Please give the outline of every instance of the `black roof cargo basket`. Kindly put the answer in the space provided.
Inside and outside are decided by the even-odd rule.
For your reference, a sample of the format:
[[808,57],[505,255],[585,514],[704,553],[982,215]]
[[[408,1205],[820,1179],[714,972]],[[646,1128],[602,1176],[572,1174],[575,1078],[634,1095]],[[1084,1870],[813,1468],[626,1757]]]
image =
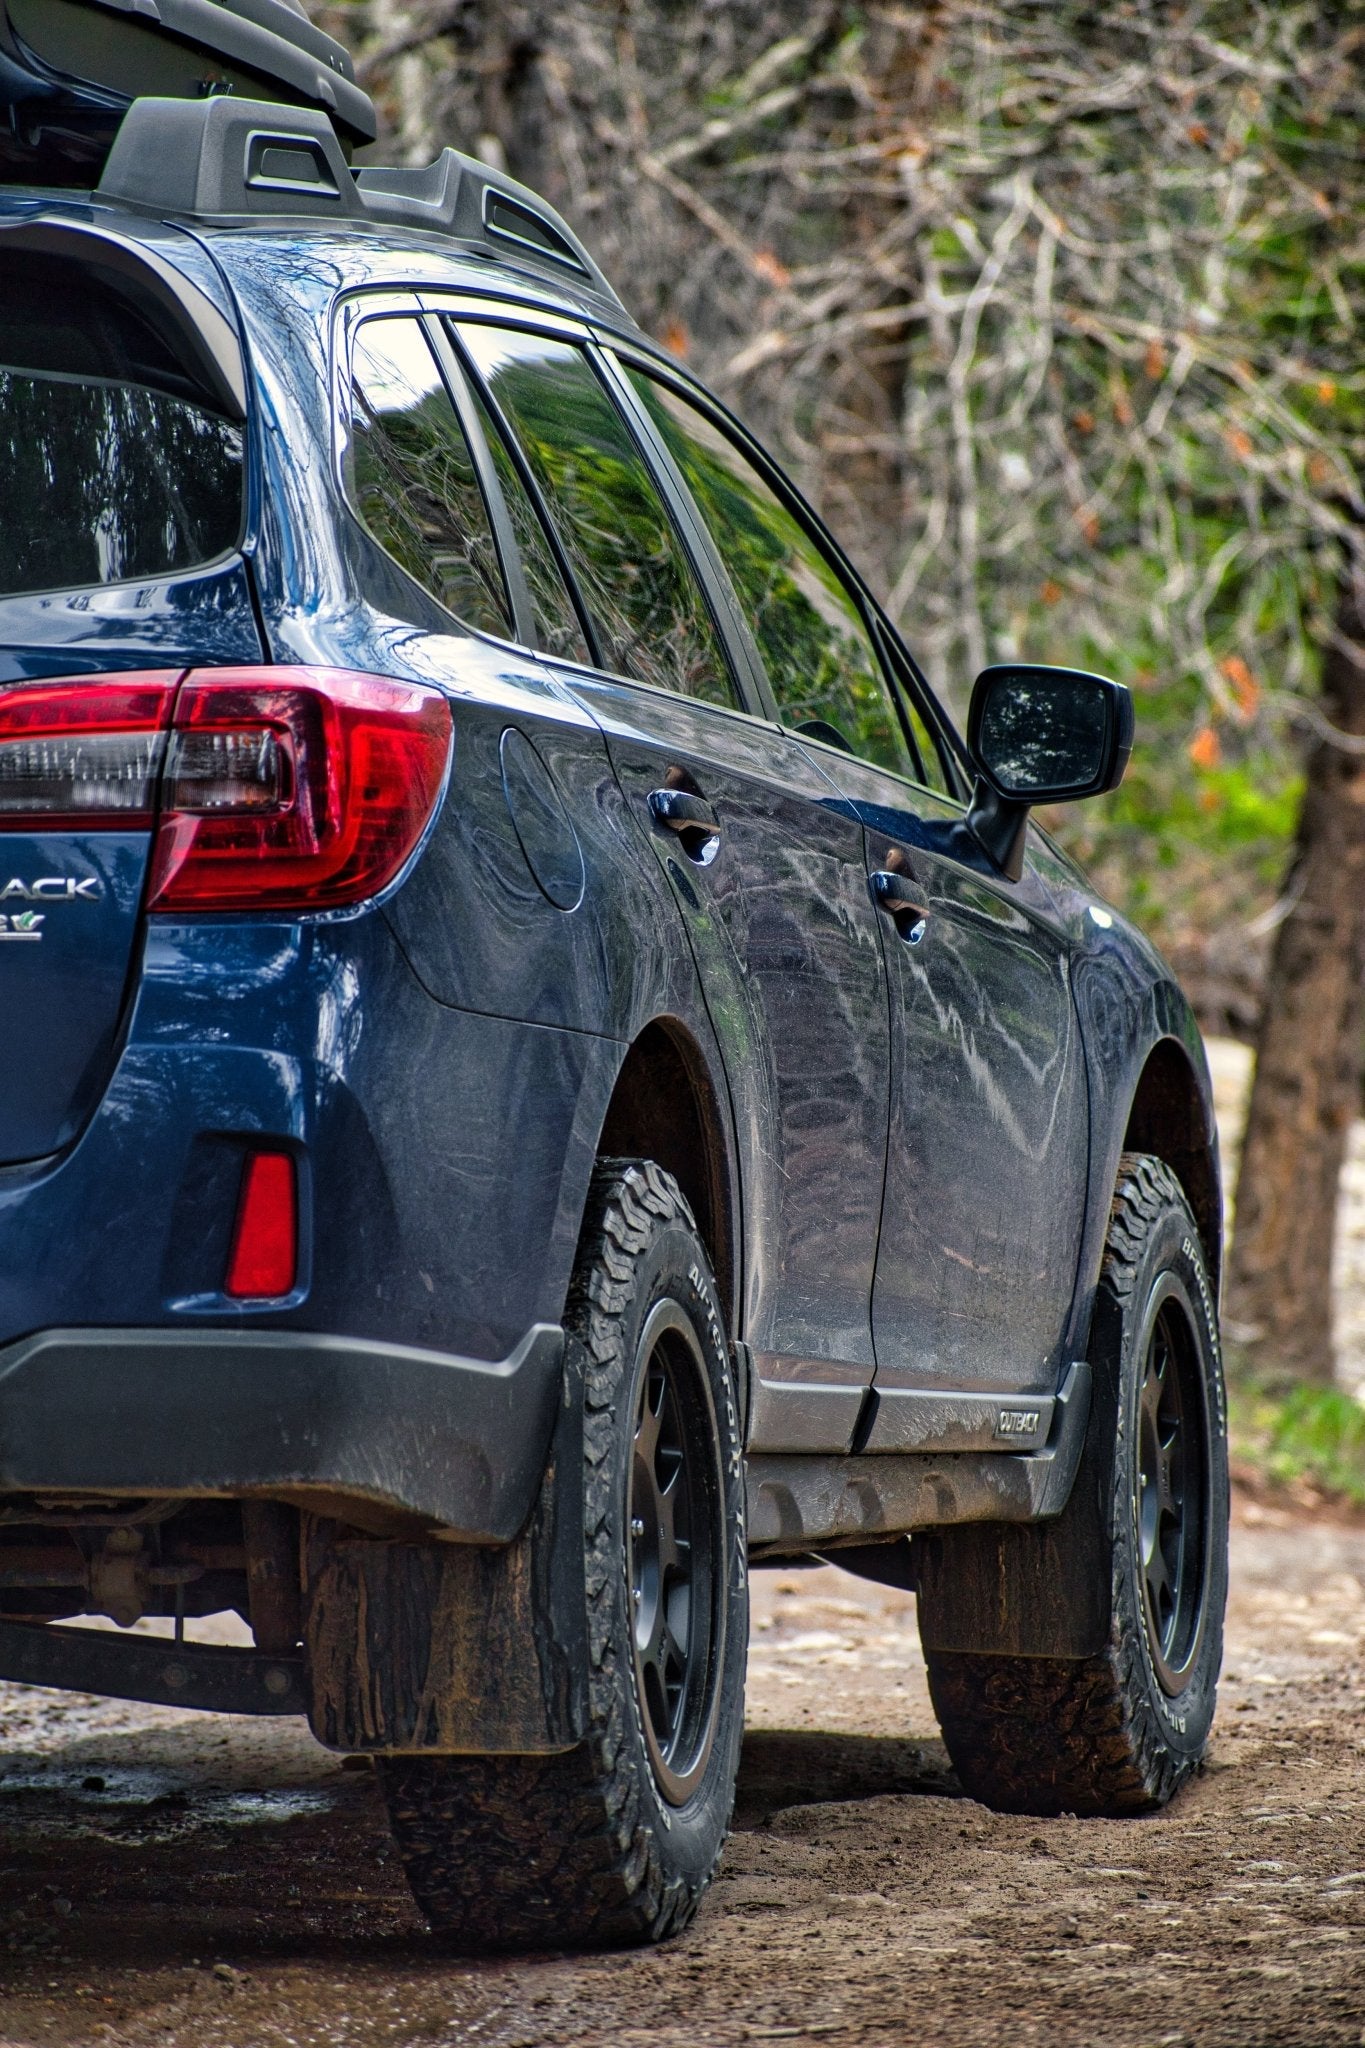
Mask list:
[[0,0],[0,182],[88,187],[94,182],[129,104],[147,95],[199,104],[221,94],[316,110],[330,120],[347,149],[374,140],[377,125],[370,98],[355,82],[353,62],[343,46],[311,24],[296,0]]
[[427,168],[368,168],[352,173],[329,121],[320,113],[230,98],[196,102],[171,99],[141,99],[129,109],[114,141],[95,195],[99,199],[164,215],[209,218],[291,217],[399,225],[452,237],[469,248],[568,276],[620,304],[597,265],[562,219],[538,195],[487,165],[448,148]]

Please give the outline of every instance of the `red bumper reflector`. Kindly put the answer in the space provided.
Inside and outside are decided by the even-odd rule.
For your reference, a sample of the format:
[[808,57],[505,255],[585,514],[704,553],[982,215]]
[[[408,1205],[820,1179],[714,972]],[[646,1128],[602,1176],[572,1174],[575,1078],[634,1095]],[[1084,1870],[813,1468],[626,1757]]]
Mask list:
[[251,1154],[245,1163],[224,1292],[233,1298],[269,1298],[285,1296],[293,1290],[297,1273],[298,1245],[297,1200],[295,1162],[289,1154],[262,1151]]

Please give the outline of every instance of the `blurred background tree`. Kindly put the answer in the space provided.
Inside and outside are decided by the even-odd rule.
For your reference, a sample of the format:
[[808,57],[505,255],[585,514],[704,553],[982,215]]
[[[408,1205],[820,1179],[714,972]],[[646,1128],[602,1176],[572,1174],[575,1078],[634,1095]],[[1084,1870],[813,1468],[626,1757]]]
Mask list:
[[1132,0],[1102,7],[1065,0],[947,0],[915,7],[814,0],[797,14],[767,0],[407,0],[336,0],[321,12],[357,53],[387,129],[374,154],[422,162],[447,141],[507,167],[567,213],[643,322],[773,443],[871,579],[947,701],[961,713],[974,672],[990,659],[1052,660],[1106,669],[1138,693],[1139,749],[1116,797],[1046,821],[1176,962],[1208,1028],[1259,1035],[1260,1053],[1239,1186],[1228,1325],[1253,1354],[1299,1374],[1330,1378],[1330,1268],[1336,1187],[1365,1062],[1365,501],[1365,157],[1365,1]]

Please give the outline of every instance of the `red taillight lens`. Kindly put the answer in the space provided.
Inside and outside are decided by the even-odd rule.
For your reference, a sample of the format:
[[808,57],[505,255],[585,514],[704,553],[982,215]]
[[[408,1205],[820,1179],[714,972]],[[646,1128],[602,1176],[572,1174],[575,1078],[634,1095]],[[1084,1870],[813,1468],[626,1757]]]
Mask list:
[[451,725],[448,701],[433,688],[338,671],[282,668],[195,672],[179,693],[164,774],[161,818],[153,861],[148,907],[164,911],[340,907],[376,894],[398,874],[421,838],[442,788],[449,754]]
[[273,1298],[288,1295],[296,1282],[298,1233],[295,1165],[289,1154],[259,1151],[250,1155],[245,1164],[224,1291],[233,1298]]
[[63,828],[132,829],[148,827],[153,820],[173,701],[181,670],[17,686],[0,692],[0,829],[54,830]]
[[325,909],[352,905],[378,893],[401,872],[430,819],[444,783],[451,742],[450,706],[434,688],[342,671],[290,667],[126,674],[0,689],[0,831],[156,829],[148,907],[165,912]]

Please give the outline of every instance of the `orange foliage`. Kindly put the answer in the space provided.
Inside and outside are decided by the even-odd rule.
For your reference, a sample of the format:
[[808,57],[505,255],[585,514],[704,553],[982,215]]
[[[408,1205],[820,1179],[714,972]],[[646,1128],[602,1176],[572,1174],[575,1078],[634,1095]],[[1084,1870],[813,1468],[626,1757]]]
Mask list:
[[1187,751],[1191,763],[1199,770],[1212,770],[1221,763],[1221,747],[1216,733],[1211,726],[1205,726],[1192,738]]
[[755,274],[777,287],[784,288],[791,283],[791,272],[771,249],[763,248],[753,254],[752,265]]
[[1234,654],[1220,662],[1220,671],[1231,686],[1238,711],[1243,719],[1249,721],[1254,715],[1259,704],[1260,686],[1243,658]]

